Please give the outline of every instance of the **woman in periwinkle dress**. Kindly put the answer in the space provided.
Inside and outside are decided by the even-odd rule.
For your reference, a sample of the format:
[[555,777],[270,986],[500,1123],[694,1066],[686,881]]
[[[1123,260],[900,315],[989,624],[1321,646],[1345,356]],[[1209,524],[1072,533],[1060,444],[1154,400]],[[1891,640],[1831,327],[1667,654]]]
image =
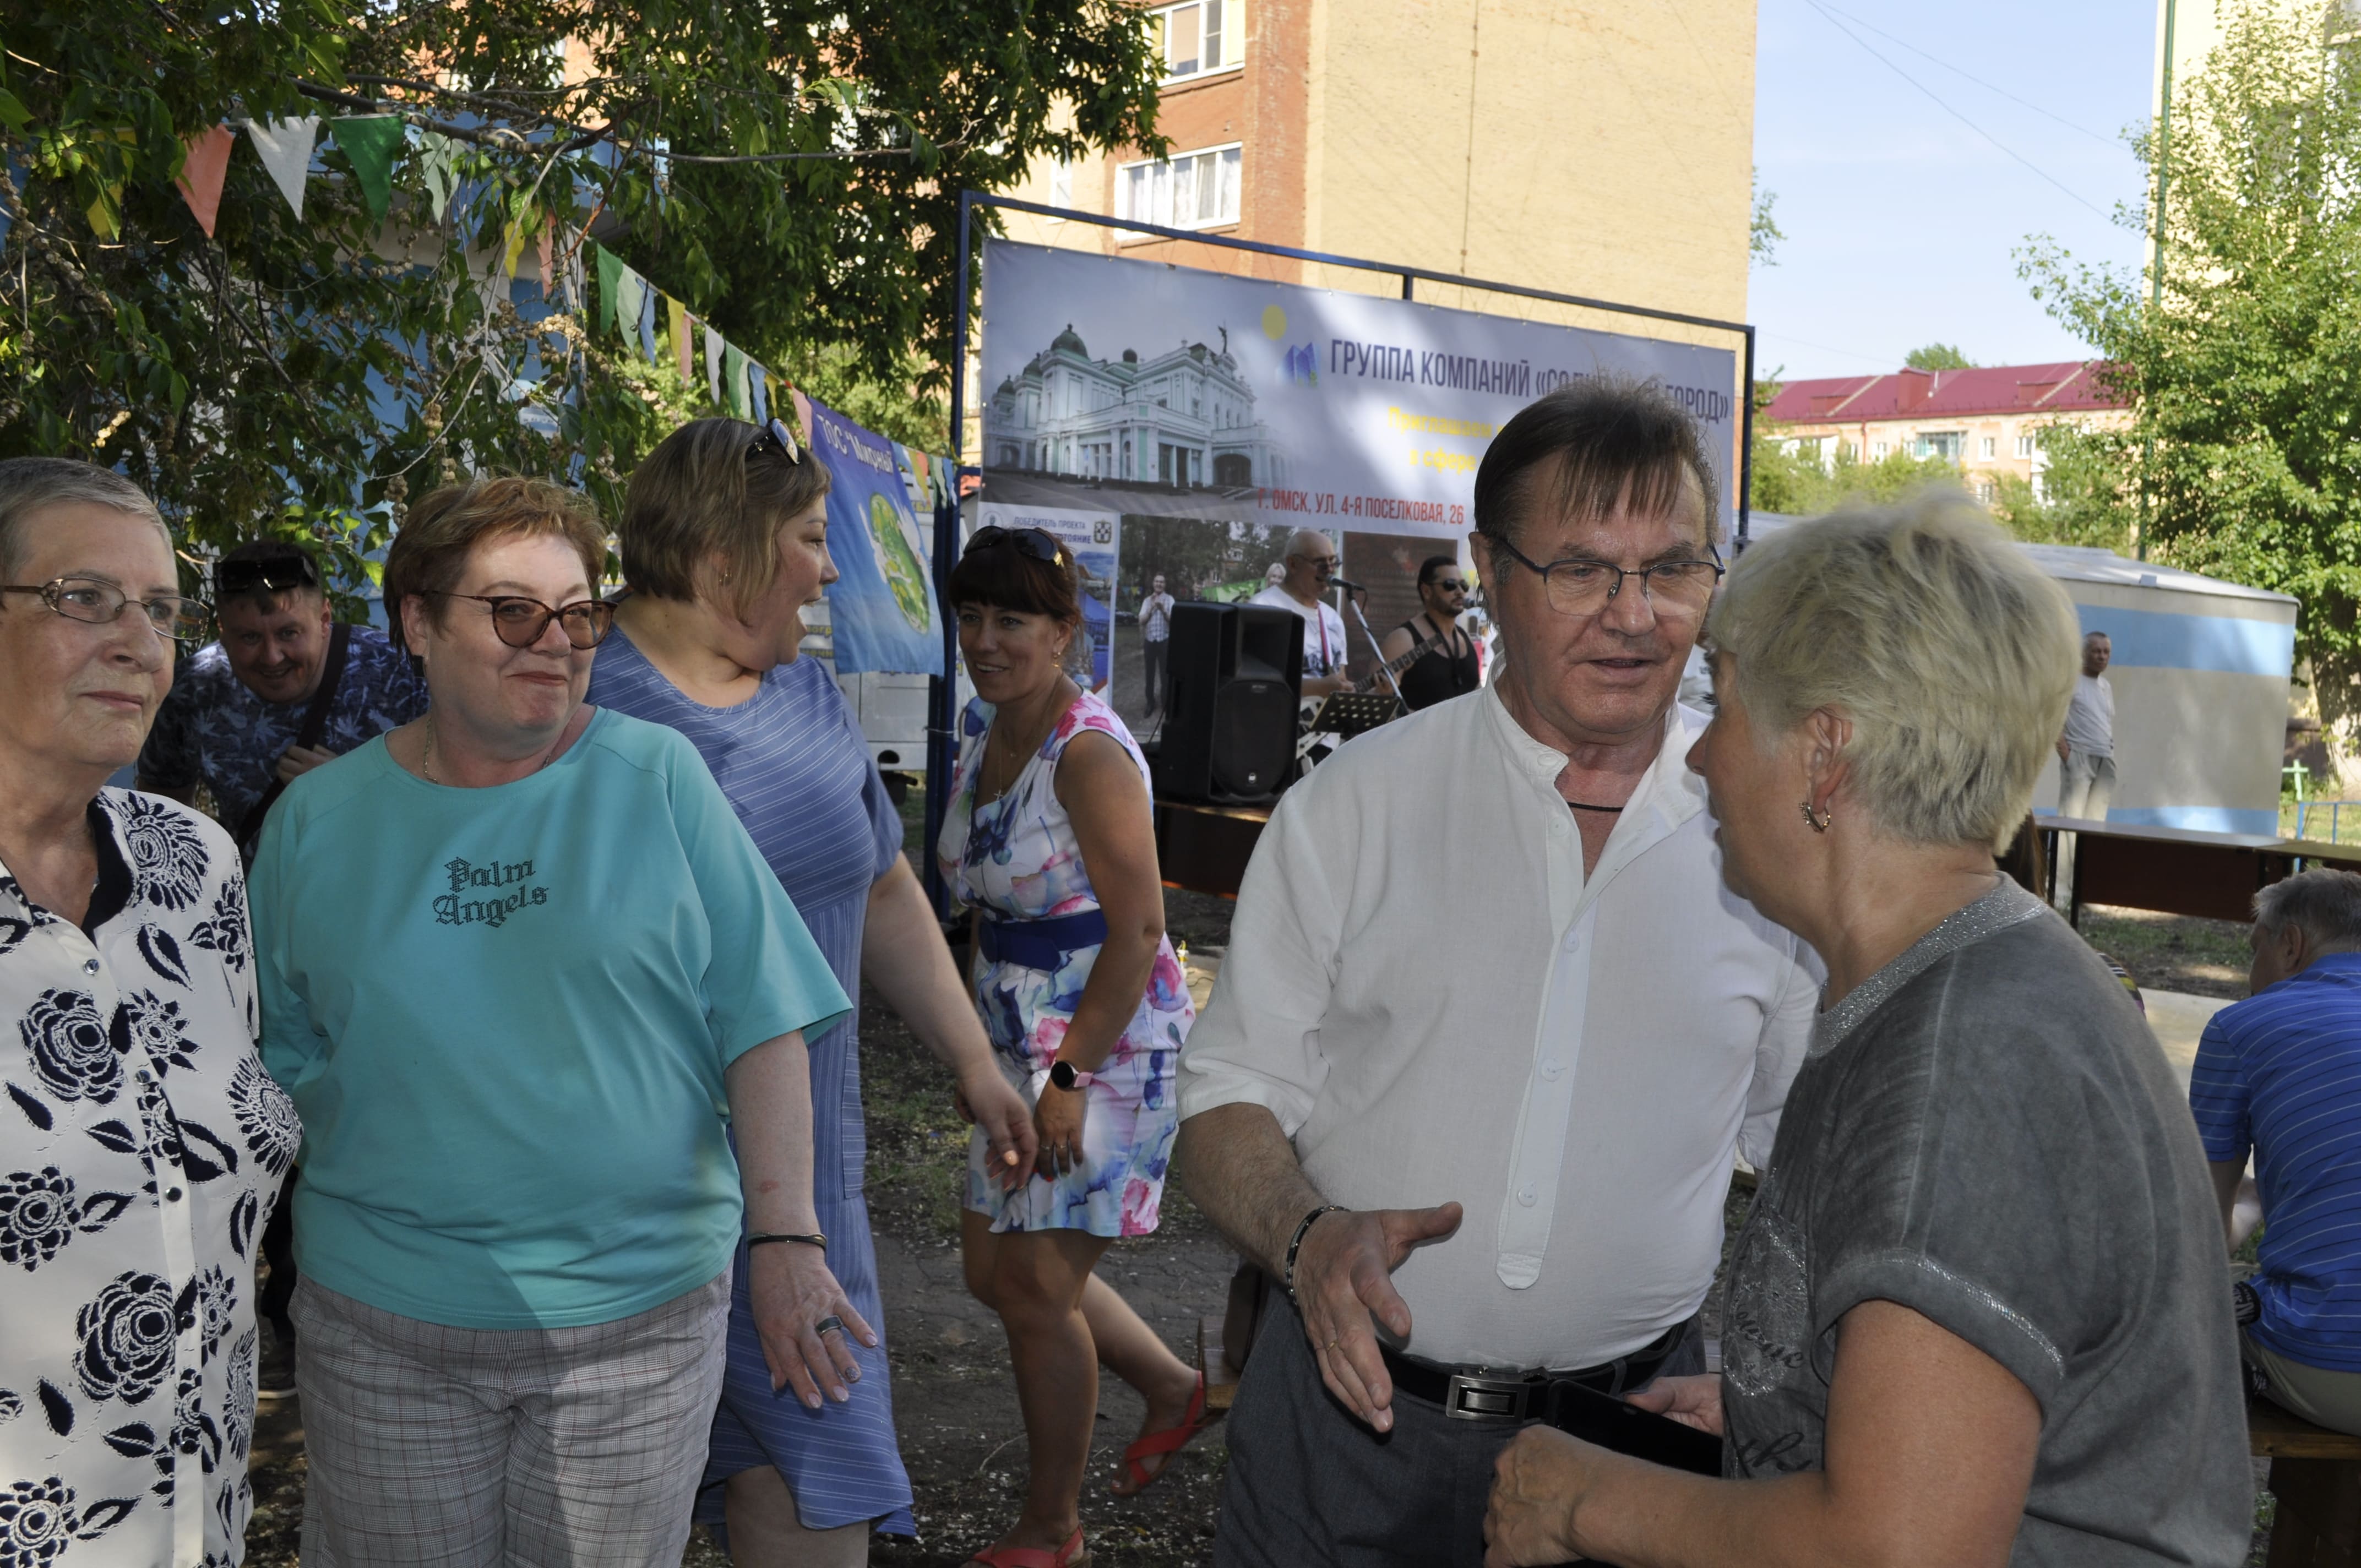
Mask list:
[[[1014,1181],[1032,1157],[1029,1109],[1000,1077],[926,897],[901,850],[903,824],[829,670],[799,655],[803,612],[838,576],[827,547],[828,473],[785,426],[710,418],[687,423],[658,445],[634,470],[618,534],[629,595],[591,674],[592,701],[678,730],[693,743],[794,904],[848,996],[859,998],[865,979],[957,1077],[962,1100],[994,1134],[995,1163]],[[913,1534],[910,1486],[896,1448],[874,1254],[862,1183],[864,1150],[855,1011],[809,1039],[814,1202],[829,1265],[881,1343],[848,1345],[862,1375],[824,1408],[809,1408],[776,1387],[765,1364],[745,1284],[749,1251],[742,1244],[729,1330],[729,1362],[696,1518],[717,1528],[738,1568],[851,1568],[866,1561],[871,1531]]]
[[1180,968],[1166,938],[1146,762],[1119,718],[1065,674],[1082,623],[1071,554],[1043,530],[985,528],[975,533],[950,581],[963,656],[980,698],[968,711],[939,853],[947,881],[975,913],[974,989],[1001,1069],[1031,1104],[1039,1144],[1033,1179],[1011,1191],[994,1186],[992,1151],[980,1135],[972,1146],[962,1243],[968,1285],[1005,1323],[1030,1444],[1030,1479],[1023,1515],[994,1547],[975,1552],[970,1568],[1072,1568],[1086,1562],[1077,1508],[1094,1422],[1100,1362],[1143,1395],[1148,1417],[1115,1490],[1137,1493],[1207,1423],[1202,1382],[1093,1270],[1113,1239],[1153,1231],[1178,1117],[1172,1073],[1193,1014]]

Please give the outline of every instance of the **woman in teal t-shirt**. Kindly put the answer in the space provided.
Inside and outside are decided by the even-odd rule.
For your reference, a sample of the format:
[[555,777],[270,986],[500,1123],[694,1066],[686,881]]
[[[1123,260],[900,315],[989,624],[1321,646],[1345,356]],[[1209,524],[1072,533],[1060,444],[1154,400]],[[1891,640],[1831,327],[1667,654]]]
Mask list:
[[310,1452],[304,1559],[335,1564],[496,1558],[677,1564],[722,1374],[731,1258],[744,1214],[750,1254],[755,1317],[774,1376],[812,1409],[859,1376],[845,1336],[875,1341],[828,1268],[813,1211],[810,1103],[804,1037],[848,1011],[848,1000],[694,749],[673,730],[582,706],[593,650],[612,622],[596,591],[605,537],[580,497],[541,481],[502,478],[448,488],[419,503],[388,554],[385,593],[432,696],[427,716],[295,781],[271,817],[252,881],[267,1065],[308,1114],[295,1213],[297,1365]]

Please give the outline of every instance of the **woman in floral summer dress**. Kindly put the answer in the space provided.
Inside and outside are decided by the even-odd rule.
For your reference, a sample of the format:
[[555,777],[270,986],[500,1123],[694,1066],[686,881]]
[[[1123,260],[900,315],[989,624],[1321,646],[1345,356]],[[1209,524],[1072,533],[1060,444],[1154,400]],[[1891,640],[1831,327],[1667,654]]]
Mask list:
[[1032,1105],[1040,1144],[1034,1179],[1011,1193],[992,1179],[982,1135],[972,1145],[962,1250],[969,1286],[1005,1322],[1031,1450],[1025,1512],[1000,1541],[970,1560],[984,1568],[1071,1568],[1086,1563],[1077,1508],[1093,1427],[1100,1362],[1143,1395],[1148,1418],[1115,1490],[1136,1493],[1207,1422],[1202,1382],[1093,1270],[1113,1238],[1153,1231],[1178,1117],[1172,1072],[1193,1014],[1180,968],[1166,938],[1146,764],[1120,718],[1064,673],[1082,620],[1071,554],[1043,530],[980,529],[950,579],[963,657],[980,696],[968,711],[939,852],[947,882],[974,912],[974,989],[1001,1069]]

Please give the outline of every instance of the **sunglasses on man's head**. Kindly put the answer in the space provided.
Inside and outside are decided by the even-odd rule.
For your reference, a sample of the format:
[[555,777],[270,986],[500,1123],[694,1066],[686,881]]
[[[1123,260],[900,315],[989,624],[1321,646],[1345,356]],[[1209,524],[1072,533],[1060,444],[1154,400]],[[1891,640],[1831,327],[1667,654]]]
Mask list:
[[802,450],[792,433],[781,419],[774,415],[765,422],[761,433],[748,449],[749,458],[766,450],[775,449],[784,455],[791,464],[800,464]]
[[319,587],[318,570],[307,555],[265,560],[219,561],[213,567],[216,597],[223,598],[259,591],[278,592],[294,588]]
[[1012,529],[993,525],[979,529],[971,537],[962,554],[972,553],[980,549],[1001,547],[1013,548],[1030,558],[1050,564],[1058,564],[1063,559],[1064,546],[1053,535],[1039,528]]

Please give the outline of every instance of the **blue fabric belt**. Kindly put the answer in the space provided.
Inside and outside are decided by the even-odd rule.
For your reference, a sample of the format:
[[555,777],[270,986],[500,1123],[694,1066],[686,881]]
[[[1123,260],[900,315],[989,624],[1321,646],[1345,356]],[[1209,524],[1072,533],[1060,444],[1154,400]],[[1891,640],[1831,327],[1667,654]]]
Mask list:
[[1067,954],[1077,949],[1103,944],[1108,934],[1108,925],[1102,910],[1091,909],[1062,916],[1039,920],[997,920],[986,915],[980,922],[980,943],[983,958],[991,963],[1007,962],[1050,972],[1061,968]]

